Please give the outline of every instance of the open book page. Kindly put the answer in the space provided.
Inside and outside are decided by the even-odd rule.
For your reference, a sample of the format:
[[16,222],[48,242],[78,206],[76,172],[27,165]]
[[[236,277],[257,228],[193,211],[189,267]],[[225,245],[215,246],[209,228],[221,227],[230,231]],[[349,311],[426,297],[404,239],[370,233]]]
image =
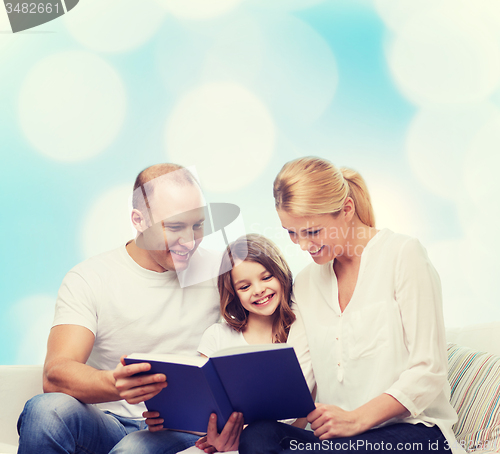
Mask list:
[[[267,344],[237,347],[233,349],[221,351],[210,359],[215,369],[234,410],[242,412],[247,424],[261,419],[278,420],[307,416],[315,407],[309,390],[298,361],[293,347],[285,344]],[[229,354],[228,351],[237,353]]]
[[146,362],[153,361],[181,364],[193,366],[201,367],[209,360],[205,357],[197,356],[173,355],[174,354],[157,354],[135,353],[127,356],[128,358],[138,360],[142,360]]
[[[168,354],[163,354],[159,353],[155,354],[147,353],[132,353],[128,358],[137,360],[165,362],[202,367],[208,360],[206,357],[198,356],[192,356]],[[226,348],[214,353],[211,357],[220,357],[248,353],[277,350],[285,348],[290,348],[290,345],[277,343],[275,344],[254,344],[250,345]]]
[[240,354],[257,352],[262,351],[271,351],[283,349],[291,347],[285,343],[276,343],[274,344],[253,344],[249,345],[226,348],[214,353],[211,357],[221,357],[235,355]]

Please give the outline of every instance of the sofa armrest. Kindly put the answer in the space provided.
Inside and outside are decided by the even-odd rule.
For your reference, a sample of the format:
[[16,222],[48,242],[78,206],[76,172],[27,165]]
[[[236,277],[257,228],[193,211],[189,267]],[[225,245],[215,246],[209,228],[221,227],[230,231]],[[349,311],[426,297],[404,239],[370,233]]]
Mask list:
[[447,341],[458,345],[465,346],[478,351],[488,352],[497,356],[500,356],[500,321],[471,325],[458,328],[447,328],[446,333]]
[[42,387],[42,380],[43,366],[39,365],[35,366],[20,366],[0,365],[0,446],[5,445],[13,445],[17,446],[18,442],[17,425],[18,418],[24,407],[25,402],[34,396],[43,392]]

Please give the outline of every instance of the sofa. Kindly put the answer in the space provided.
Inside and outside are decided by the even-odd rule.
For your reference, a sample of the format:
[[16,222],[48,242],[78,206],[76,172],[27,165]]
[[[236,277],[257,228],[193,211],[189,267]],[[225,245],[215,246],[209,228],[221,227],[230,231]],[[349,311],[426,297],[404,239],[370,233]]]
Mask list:
[[[451,390],[451,402],[460,417],[454,428],[458,442],[469,452],[500,452],[500,322],[495,322],[447,330],[449,378]],[[34,395],[42,392],[42,366],[21,366],[1,365],[0,373],[0,454],[16,453],[18,438],[16,427],[16,422],[25,402]],[[184,453],[202,453],[194,447]]]

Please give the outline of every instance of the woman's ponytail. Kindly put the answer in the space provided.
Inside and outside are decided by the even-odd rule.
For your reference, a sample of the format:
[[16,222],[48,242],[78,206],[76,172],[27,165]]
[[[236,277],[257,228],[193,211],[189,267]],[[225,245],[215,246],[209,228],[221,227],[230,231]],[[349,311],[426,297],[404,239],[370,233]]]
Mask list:
[[347,182],[349,186],[349,194],[348,196],[352,198],[354,202],[356,212],[362,223],[370,227],[375,227],[375,218],[370,196],[365,182],[359,173],[354,170],[347,168],[339,168],[344,178]]
[[343,207],[347,197],[351,197],[354,202],[356,213],[362,223],[370,227],[376,226],[370,197],[365,182],[358,172],[347,168],[338,168],[328,161],[324,159],[313,157],[305,157],[286,163],[274,181],[274,195],[276,208],[295,216],[309,216],[338,213]]

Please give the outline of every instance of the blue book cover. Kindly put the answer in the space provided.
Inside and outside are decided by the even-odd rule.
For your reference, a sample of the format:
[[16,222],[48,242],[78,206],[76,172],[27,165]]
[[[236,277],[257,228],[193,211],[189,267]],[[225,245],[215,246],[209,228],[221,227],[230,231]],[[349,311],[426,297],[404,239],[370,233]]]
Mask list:
[[148,410],[160,412],[165,428],[202,432],[206,432],[210,413],[216,413],[219,433],[234,410],[243,413],[245,424],[264,419],[277,420],[304,417],[315,408],[314,403],[293,348],[284,344],[270,344],[268,345],[253,345],[222,350],[209,359],[201,357],[183,357],[175,355],[159,355],[135,354],[125,358],[126,363],[148,362],[152,365],[149,373],[162,373],[166,375],[168,384],[158,395],[145,402]]

